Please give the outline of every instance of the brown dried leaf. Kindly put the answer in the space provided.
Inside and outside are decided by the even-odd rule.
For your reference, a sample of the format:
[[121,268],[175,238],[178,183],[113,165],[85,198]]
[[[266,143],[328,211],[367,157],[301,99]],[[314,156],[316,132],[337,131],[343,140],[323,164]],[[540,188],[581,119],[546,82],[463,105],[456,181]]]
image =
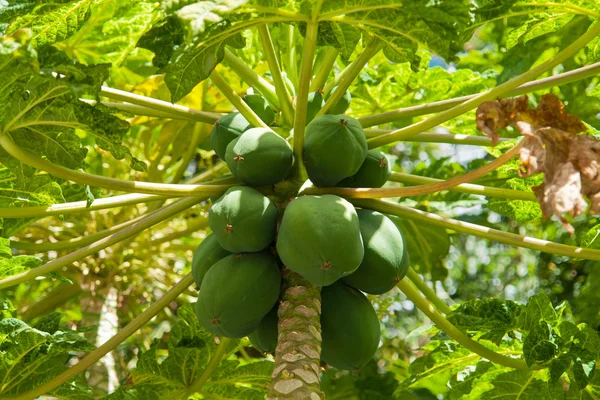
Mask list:
[[544,172],[544,183],[533,189],[540,204],[544,217],[556,215],[568,231],[573,234],[573,228],[565,218],[565,214],[576,216],[584,212],[587,206],[584,196],[591,200],[590,213],[600,213],[600,141],[586,134],[578,134],[586,130],[586,126],[578,117],[568,114],[562,103],[555,95],[547,94],[541,97],[540,103],[536,109],[528,109],[526,95],[519,98],[482,103],[477,111],[477,127],[496,143],[499,137],[498,130],[513,125],[524,137],[524,143],[519,155],[521,163],[520,177],[528,177],[539,172]]

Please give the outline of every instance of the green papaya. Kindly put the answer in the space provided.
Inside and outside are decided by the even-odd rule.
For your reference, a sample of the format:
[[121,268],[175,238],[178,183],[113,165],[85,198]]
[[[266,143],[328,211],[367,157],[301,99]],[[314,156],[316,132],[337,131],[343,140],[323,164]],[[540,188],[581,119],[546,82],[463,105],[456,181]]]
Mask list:
[[375,149],[368,151],[367,156],[357,173],[339,182],[336,186],[341,187],[368,188],[378,188],[383,186],[389,178],[392,172],[392,166],[386,154],[380,150]]
[[249,340],[255,348],[262,352],[274,352],[276,348],[278,339],[278,317],[277,315],[278,307],[277,303],[262,320],[257,329],[248,336]]
[[278,233],[276,246],[279,257],[287,268],[298,273],[315,285],[324,286],[330,285],[342,277],[351,273],[357,269],[363,258],[364,252],[357,213],[352,204],[340,197],[331,195],[321,196],[302,196],[290,202],[285,209]]
[[243,133],[240,137],[232,141],[227,148],[225,159],[232,173],[243,182],[253,185],[271,185],[281,181],[286,177],[292,166],[293,160],[293,150],[287,141],[269,129],[263,128],[252,128]]
[[192,275],[197,286],[200,287],[203,279],[206,273],[216,262],[229,255],[231,255],[231,253],[221,247],[214,234],[210,234],[202,241],[196,249],[192,261]]
[[371,294],[382,294],[392,289],[406,273],[403,269],[404,240],[401,230],[386,216],[376,211],[365,209],[357,210],[364,249],[364,257],[358,269],[350,275],[343,278],[345,283],[364,292]]
[[323,115],[314,119],[306,128],[304,148],[304,160],[308,175],[313,184],[323,187],[334,186],[343,179],[356,174],[365,160],[368,149],[365,135],[359,122],[354,118],[344,115]]
[[274,123],[276,117],[276,113],[271,107],[266,99],[260,95],[256,94],[248,94],[243,97],[243,100],[266,125],[270,125]]
[[[349,90],[346,90],[344,94],[340,100],[336,104],[329,108],[327,114],[344,114],[349,107],[351,102],[351,94]],[[327,101],[338,88],[336,85],[326,96],[324,101]]]
[[318,112],[320,111],[324,104],[323,96],[321,90],[309,93],[308,98],[306,118],[306,124],[310,123],[315,117]]
[[275,239],[278,214],[276,208],[270,200],[259,192],[249,187],[237,186],[231,188],[213,204],[209,211],[208,224],[220,245],[226,250],[234,253],[247,252],[257,252],[266,248]]
[[322,344],[321,360],[336,368],[344,370],[355,370],[365,365],[373,356],[378,348],[380,337],[380,327],[378,318],[375,311],[366,296],[356,289],[346,285],[341,281],[323,288],[321,294],[321,300],[322,312],[321,316]]
[[236,338],[240,338],[248,335],[258,328],[261,321],[278,300],[281,282],[281,274],[275,257],[267,252],[234,254],[226,257],[217,262],[208,270],[201,285],[198,300],[196,304],[196,314],[203,327],[215,335]]
[[252,126],[239,112],[232,112],[218,119],[215,123],[211,132],[211,145],[218,157],[224,160],[227,146],[233,140],[241,135],[245,131],[251,128]]

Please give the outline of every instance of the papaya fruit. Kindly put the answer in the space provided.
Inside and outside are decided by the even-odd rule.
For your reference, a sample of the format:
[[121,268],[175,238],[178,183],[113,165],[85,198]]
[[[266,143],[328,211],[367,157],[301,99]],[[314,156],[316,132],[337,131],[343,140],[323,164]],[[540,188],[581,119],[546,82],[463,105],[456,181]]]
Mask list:
[[351,274],[343,278],[344,283],[370,294],[382,294],[392,289],[406,273],[403,269],[403,256],[405,252],[404,238],[399,228],[385,215],[376,211],[365,209],[361,209],[357,211],[364,248],[364,257],[358,269]]
[[306,118],[306,122],[307,124],[311,122],[319,111],[320,111],[324,104],[323,96],[322,91],[318,91],[309,93],[308,98]]
[[334,186],[342,180],[357,173],[366,158],[368,149],[365,135],[359,122],[354,118],[344,115],[323,115],[316,118],[308,124],[306,128],[304,148],[304,159],[308,175],[313,184],[323,187]]
[[231,188],[213,204],[209,211],[208,224],[221,247],[233,253],[248,252],[257,252],[266,248],[275,239],[278,214],[276,208],[270,200],[259,192],[249,187],[237,186]]
[[233,140],[241,135],[245,131],[251,128],[252,126],[239,112],[232,112],[218,119],[215,123],[210,134],[212,147],[218,157],[224,160],[227,146]]
[[229,255],[231,255],[231,253],[221,247],[214,234],[210,234],[199,244],[194,253],[192,261],[192,275],[196,284],[199,288],[206,273],[216,262]]
[[278,317],[277,315],[278,307],[277,303],[262,320],[257,329],[248,336],[249,340],[255,348],[262,352],[274,352],[276,348],[278,339]]
[[321,360],[336,368],[344,370],[355,370],[365,365],[373,356],[378,348],[380,337],[380,327],[378,318],[375,311],[366,296],[358,290],[347,285],[342,282],[337,282],[332,285],[322,289],[321,296],[322,315],[321,313],[322,345]]
[[235,139],[228,145],[225,158],[229,168],[234,175],[243,182],[253,185],[272,185],[284,179],[292,167],[293,159],[293,150],[287,141],[269,129],[263,128],[252,128],[243,133],[239,138]]
[[196,304],[196,314],[201,325],[210,332],[216,335],[234,338],[240,338],[248,335],[257,329],[263,318],[273,307],[278,300],[281,282],[281,274],[275,257],[267,252],[233,254],[226,257],[214,264],[207,272],[201,285],[198,300]]
[[373,149],[368,152],[365,160],[356,174],[344,179],[337,184],[338,187],[371,188],[378,188],[383,186],[389,178],[392,172],[392,166],[386,154],[382,150]]
[[[351,94],[349,90],[346,90],[344,94],[340,100],[336,104],[329,108],[327,114],[344,114],[349,107],[351,102]],[[325,97],[325,101],[327,101],[338,88],[336,85]]]
[[363,258],[364,252],[357,213],[352,204],[340,197],[332,195],[314,196],[307,195],[295,199],[289,203],[284,211],[278,234],[276,246],[278,254],[284,265],[291,270],[296,272],[315,285],[324,286],[330,285],[342,277],[351,273],[357,269]]
[[265,124],[270,125],[274,123],[276,117],[276,113],[271,107],[266,99],[260,95],[256,94],[248,94],[243,97],[243,100]]

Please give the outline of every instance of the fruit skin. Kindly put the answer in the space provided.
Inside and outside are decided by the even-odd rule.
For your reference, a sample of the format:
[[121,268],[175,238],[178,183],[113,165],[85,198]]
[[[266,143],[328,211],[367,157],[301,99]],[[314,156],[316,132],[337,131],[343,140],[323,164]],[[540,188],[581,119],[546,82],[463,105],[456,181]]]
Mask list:
[[234,254],[226,257],[219,261],[207,272],[201,285],[198,300],[196,304],[196,314],[202,326],[215,335],[237,338],[246,336],[253,332],[259,325],[263,318],[275,304],[279,296],[281,281],[281,274],[275,257],[267,252]]
[[323,96],[321,91],[317,91],[315,92],[310,92],[308,96],[307,110],[306,117],[306,124],[310,123],[315,117],[318,112],[320,111],[324,104]]
[[257,329],[248,336],[249,340],[255,348],[262,352],[274,352],[277,345],[278,337],[278,315],[277,317],[278,304],[276,304],[262,320]]
[[230,142],[240,136],[245,131],[251,128],[252,126],[239,112],[232,112],[218,119],[211,132],[211,143],[212,147],[219,158],[225,159],[226,148]]
[[256,94],[248,94],[243,97],[243,101],[249,106],[266,125],[270,125],[274,123],[276,117],[276,113],[270,106],[268,102],[265,98],[260,95]]
[[364,257],[358,269],[350,275],[343,278],[343,282],[357,289],[370,294],[383,294],[392,289],[406,274],[403,264],[405,250],[404,239],[401,231],[387,216],[376,211],[365,209],[357,210],[359,220],[360,230],[364,246]]
[[332,285],[322,289],[321,296],[322,312],[321,316],[322,344],[321,360],[336,368],[346,370],[355,370],[365,365],[374,355],[378,347],[380,336],[380,327],[378,318],[375,311],[366,296],[356,289],[346,285],[342,282],[337,282]]
[[281,181],[286,177],[293,164],[293,150],[287,141],[269,129],[263,128],[252,128],[243,133],[239,138],[233,140],[227,148],[225,159],[232,173],[243,182],[254,185],[271,185]]
[[[349,107],[351,102],[351,94],[349,90],[346,90],[344,94],[340,100],[336,104],[329,108],[327,114],[344,114]],[[326,95],[325,100],[326,102],[330,98],[333,93],[339,88],[336,86]]]
[[325,187],[334,186],[342,180],[357,173],[366,158],[368,149],[365,135],[359,122],[354,118],[344,115],[323,115],[314,119],[306,128],[304,148],[304,160],[310,180],[317,186]]
[[321,196],[302,196],[289,203],[284,212],[277,239],[277,252],[282,261],[287,268],[298,273],[313,284],[320,286],[330,285],[342,277],[351,273],[358,268],[363,258],[364,253],[357,214],[352,204],[338,196],[330,195]]
[[192,275],[197,286],[200,287],[203,279],[208,270],[218,261],[232,254],[220,246],[215,235],[214,234],[210,234],[202,241],[196,249],[192,261]]
[[208,223],[219,244],[226,250],[234,253],[247,252],[257,252],[266,248],[275,239],[278,213],[276,208],[270,200],[259,192],[249,187],[237,186],[231,188],[213,204],[209,211]]
[[357,173],[350,177],[344,179],[337,184],[338,187],[371,188],[378,188],[383,186],[389,178],[392,172],[392,166],[386,154],[382,151],[375,149],[368,151],[367,156]]

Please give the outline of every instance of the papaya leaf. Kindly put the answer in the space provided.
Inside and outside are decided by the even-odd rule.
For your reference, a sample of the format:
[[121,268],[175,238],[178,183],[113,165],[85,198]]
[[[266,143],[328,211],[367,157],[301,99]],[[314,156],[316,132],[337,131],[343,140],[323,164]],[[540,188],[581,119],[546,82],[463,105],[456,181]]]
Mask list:
[[[37,329],[15,318],[5,318],[0,321],[0,334],[3,344],[0,354],[0,395],[16,395],[29,390],[51,379],[68,368],[68,362],[73,353],[88,352],[95,348],[82,336],[61,326],[56,321],[61,317],[53,315],[40,322],[40,327],[48,331]],[[89,395],[85,399],[90,398],[91,389],[79,384],[80,391]],[[66,383],[66,388],[56,389],[69,391],[70,384]]]
[[556,400],[564,398],[564,391],[561,385],[557,384],[553,385],[547,382],[547,373],[543,371],[534,371],[515,370],[503,373],[495,377],[490,383],[494,388],[483,393],[480,398],[483,400],[489,400],[496,399],[500,397],[508,400],[536,400],[541,399]]
[[53,44],[66,39],[79,30],[90,16],[91,12],[89,7],[98,0],[77,0],[64,2],[52,0],[52,1],[39,2],[32,10],[26,7],[19,10],[19,15],[15,16],[7,28],[6,33],[11,34],[20,29],[27,28],[31,30],[32,34],[30,44],[34,47],[38,47],[45,44]]

